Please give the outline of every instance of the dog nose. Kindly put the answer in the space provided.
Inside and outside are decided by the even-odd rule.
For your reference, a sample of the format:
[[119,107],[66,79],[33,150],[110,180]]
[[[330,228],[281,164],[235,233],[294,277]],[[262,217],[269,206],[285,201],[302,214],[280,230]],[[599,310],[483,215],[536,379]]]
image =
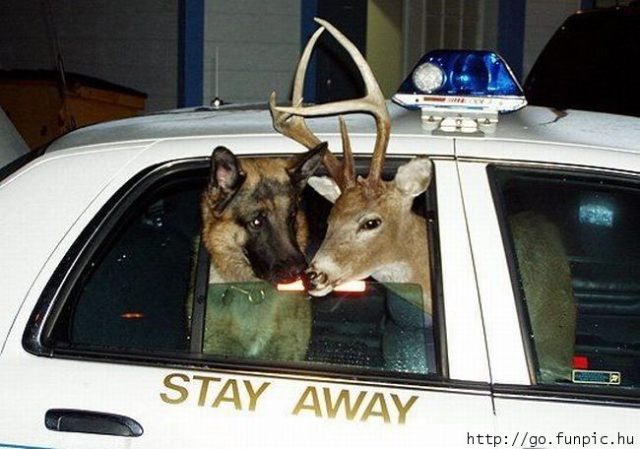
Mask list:
[[275,281],[279,283],[289,283],[294,281],[300,278],[300,277],[304,272],[304,267],[295,266],[291,267],[288,267],[277,271],[275,277]]

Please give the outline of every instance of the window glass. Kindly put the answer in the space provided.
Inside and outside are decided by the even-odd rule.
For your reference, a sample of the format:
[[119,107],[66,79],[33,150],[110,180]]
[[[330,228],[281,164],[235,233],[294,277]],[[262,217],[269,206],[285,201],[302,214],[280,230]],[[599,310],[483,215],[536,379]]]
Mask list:
[[264,282],[248,283],[216,283],[209,285],[203,345],[203,352],[208,355],[279,362],[292,361],[307,361],[320,368],[330,369],[334,365],[386,372],[426,374],[436,371],[434,336],[431,320],[417,304],[422,302],[422,290],[418,284],[385,284],[372,281],[365,283],[361,291],[333,292],[322,298],[311,298],[304,292],[279,291],[277,287]]
[[190,295],[192,274],[195,258],[194,243],[199,233],[198,205],[203,182],[184,182],[145,196],[135,203],[92,259],[80,282],[73,291],[53,332],[57,347],[94,348],[113,350],[170,351],[187,351],[189,340],[185,300]]
[[640,220],[640,192],[636,185],[616,179],[603,179],[581,174],[496,168],[493,172],[505,234],[508,239],[513,265],[512,274],[516,283],[522,320],[531,338],[532,355],[535,361],[538,384],[581,384],[593,386],[629,387],[640,385],[640,283],[640,237],[637,231]]
[[[191,363],[202,360],[257,365],[283,365],[326,372],[354,371],[377,374],[404,373],[423,375],[438,373],[433,314],[424,312],[438,307],[425,307],[420,284],[379,282],[372,278],[354,286],[340,288],[323,297],[309,297],[301,283],[293,285],[255,278],[242,282],[223,282],[211,264],[211,258],[204,242],[201,203],[208,178],[200,171],[189,176],[182,174],[179,180],[160,179],[138,195],[119,218],[113,218],[113,229],[97,244],[89,262],[70,291],[52,329],[48,343],[56,351],[81,351],[86,356],[92,353],[133,354],[150,357],[183,358]],[[301,193],[298,209],[306,215],[309,229],[303,257],[309,261],[324,239],[331,204],[308,186]],[[239,238],[236,224],[244,223],[245,217],[233,215],[233,226],[216,229],[215,239],[234,241]],[[415,200],[414,213],[431,215],[432,231],[436,232],[434,215],[424,193]],[[251,259],[253,248],[225,255],[224,261],[233,263],[235,259]],[[431,275],[436,283],[440,277]]]

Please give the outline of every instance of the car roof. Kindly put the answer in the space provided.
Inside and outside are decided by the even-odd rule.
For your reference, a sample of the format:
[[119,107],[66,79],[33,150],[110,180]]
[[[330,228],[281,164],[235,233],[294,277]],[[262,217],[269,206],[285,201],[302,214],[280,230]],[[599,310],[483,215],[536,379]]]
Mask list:
[[[177,110],[98,124],[76,130],[54,141],[47,149],[47,153],[62,151],[69,148],[92,147],[98,145],[199,137],[276,135],[266,104],[261,106],[252,105],[244,107],[234,107],[218,109],[204,108]],[[481,137],[467,137],[473,139],[504,141],[540,142],[548,144],[575,145],[614,150],[640,152],[640,118],[574,110],[558,111],[543,107],[529,106],[519,111],[501,116],[496,131]],[[390,102],[388,106],[392,121],[392,137],[401,136],[446,139],[466,137],[458,133],[434,136],[432,131],[423,128],[419,111],[411,111]],[[346,117],[349,132],[351,136],[364,135],[375,135],[375,126],[372,118],[363,114],[353,114]],[[313,132],[319,135],[334,135],[338,133],[338,121],[334,116],[306,120]]]

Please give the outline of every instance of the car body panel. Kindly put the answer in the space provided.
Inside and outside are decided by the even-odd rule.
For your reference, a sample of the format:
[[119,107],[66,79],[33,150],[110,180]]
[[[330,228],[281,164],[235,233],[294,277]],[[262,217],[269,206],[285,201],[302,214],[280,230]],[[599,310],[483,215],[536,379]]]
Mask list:
[[0,272],[12,274],[0,276],[0,288],[4,297],[0,304],[0,342],[4,340],[19,307],[44,263],[51,257],[60,241],[93,200],[118,172],[144,148],[135,147],[124,150],[50,156],[38,159],[13,175],[0,184],[0,209],[20,212],[4,215],[0,223],[0,235],[17,237],[0,240]]
[[[57,140],[44,154],[0,183],[0,209],[21,211],[0,220],[1,234],[21,236],[0,242],[0,271],[11,276],[0,276],[0,339],[7,337],[0,359],[0,393],[6,406],[0,414],[0,445],[79,448],[154,448],[231,446],[254,447],[344,447],[346,440],[352,446],[383,447],[434,445],[456,447],[468,445],[468,434],[513,434],[521,430],[550,434],[565,419],[567,432],[585,432],[598,426],[606,431],[633,429],[638,411],[625,406],[614,408],[600,400],[597,404],[536,388],[530,374],[501,232],[487,174],[487,164],[569,168],[592,167],[595,172],[637,172],[640,168],[640,120],[570,110],[564,117],[544,108],[529,108],[502,117],[495,133],[472,137],[459,134],[433,135],[421,125],[420,114],[392,106],[393,130],[387,154],[401,159],[427,154],[435,163],[436,192],[448,379],[372,379],[340,374],[307,373],[271,367],[230,368],[212,362],[207,366],[176,362],[146,362],[118,359],[43,357],[26,352],[22,337],[45,287],[91,222],[123,186],[151,167],[196,159],[204,161],[216,146],[225,145],[241,156],[287,155],[304,151],[299,145],[274,133],[268,112],[181,112],[116,122],[79,130]],[[53,432],[43,427],[44,413],[54,407],[112,413],[134,418],[145,431],[139,438]],[[372,118],[348,117],[355,155],[370,155],[376,137]],[[341,152],[336,118],[310,121],[335,152]],[[343,393],[353,402],[363,394],[363,402],[350,419],[343,408],[332,417],[326,403]],[[398,403],[414,401],[402,421]],[[267,383],[261,396],[252,400],[248,385],[255,391]],[[575,415],[589,413],[588,418],[577,420]],[[513,446],[528,446],[518,439]]]
[[[458,356],[451,359],[452,378],[470,382],[457,385],[410,387],[406,384],[354,381],[321,376],[254,374],[250,369],[233,372],[214,368],[205,372],[186,367],[156,367],[35,357],[26,353],[21,345],[22,333],[12,332],[0,365],[0,371],[8,380],[24,370],[30,373],[23,381],[29,383],[38,382],[38,387],[26,393],[14,390],[8,400],[30,405],[28,410],[18,409],[26,422],[35,422],[34,426],[25,426],[12,442],[31,441],[43,447],[123,447],[123,440],[93,436],[68,443],[64,435],[48,431],[41,425],[43,412],[52,408],[71,408],[119,414],[136,419],[146,431],[141,438],[132,440],[132,447],[208,447],[212,441],[233,441],[241,435],[241,444],[248,447],[281,445],[284,437],[287,445],[323,446],[330,444],[338,445],[348,438],[353,444],[382,447],[400,443],[416,445],[425,442],[441,443],[448,428],[448,444],[454,445],[460,437],[452,431],[464,416],[483,416],[470,424],[471,431],[488,432],[493,430],[492,403],[488,385],[488,368],[474,277],[468,252],[464,252],[465,244],[459,242],[458,233],[466,234],[461,202],[444,201],[448,197],[459,196],[455,163],[447,159],[435,161],[438,176],[443,182],[438,191],[446,205],[440,212],[443,251],[455,255],[443,264],[448,276],[456,276],[456,282],[445,282],[444,297],[453,299],[446,307],[446,320],[452,322],[448,332],[457,334],[448,343],[452,354],[470,354],[460,361]],[[42,291],[70,247],[97,212],[127,180],[147,167],[174,160],[207,155],[213,143],[223,143],[248,152],[265,139],[243,139],[240,145],[235,145],[235,137],[214,140],[204,139],[161,142],[141,152],[112,178],[68,231],[39,274],[16,321],[15,329],[24,329]],[[324,403],[326,394],[338,395],[347,390],[352,402],[364,391],[366,400],[353,418],[331,419]],[[166,386],[166,376],[177,375],[190,379],[186,383],[179,377],[175,382],[189,389],[189,397],[179,404],[164,403],[161,394],[174,399],[180,395]],[[250,382],[256,389],[265,382],[270,383],[267,392],[254,411],[247,410],[248,397],[244,389],[245,381]],[[240,406],[227,399],[214,407],[210,404],[230,382],[239,387]],[[414,396],[415,403],[404,423],[400,423],[393,396],[405,404]],[[198,405],[202,387],[195,376],[213,377],[205,405]],[[56,389],[55,386],[69,382],[69,373],[81,373],[82,381],[75,383],[73,389]],[[225,423],[215,429],[215,438],[192,430],[212,427],[211,421]],[[379,401],[383,401],[389,413],[389,424],[379,414]],[[310,443],[309,435],[316,434],[321,423],[323,436]],[[314,408],[310,388],[319,396],[318,408]],[[452,399],[460,405],[460,409],[446,408]],[[376,402],[367,414],[365,408],[375,397]],[[252,431],[246,432],[247,420],[251,421]],[[97,404],[97,396],[109,398]],[[359,145],[359,139],[354,137],[354,147]],[[425,440],[425,430],[433,436]],[[45,368],[48,374],[44,378],[40,375]],[[418,417],[431,416],[427,421]]]
[[494,208],[487,207],[491,202],[491,193],[484,164],[464,162],[459,164],[461,187],[465,204],[465,209],[477,279],[491,372],[492,383],[517,384],[531,384],[523,349],[521,332],[508,269],[504,252],[494,250],[502,246],[502,238]]
[[[467,218],[462,213],[464,206],[459,181],[458,168],[455,161],[436,161],[438,189],[438,216],[441,224],[439,234],[441,247],[446,249],[441,259],[443,282],[443,289],[447,292],[445,308],[449,371],[450,376],[455,379],[463,379],[486,382],[491,382],[482,322],[477,318],[482,316],[476,281],[476,276],[466,224]],[[469,350],[472,343],[474,347],[473,351]]]
[[[210,111],[196,112],[187,110],[115,121],[80,129],[59,138],[48,147],[47,152],[55,152],[74,147],[103,146],[111,143],[118,144],[134,142],[146,143],[153,140],[200,138],[226,136],[232,137],[273,136],[282,139],[272,127],[270,113],[266,109],[243,111]],[[640,133],[640,124],[637,118],[572,110],[558,111],[543,107],[529,107],[500,117],[500,123],[495,132],[486,134],[479,140],[476,136],[471,139],[490,142],[508,140],[512,141],[533,142],[604,147],[640,151],[640,144],[635,137]],[[430,129],[423,127],[419,112],[404,109],[393,103],[388,103],[393,128],[389,149],[391,153],[394,139],[401,137],[421,137],[436,147],[440,141],[449,142],[452,137],[464,139],[461,135],[433,135]],[[350,135],[366,135],[375,136],[375,124],[372,118],[364,114],[345,116]],[[320,137],[338,135],[338,120],[334,117],[307,119],[311,130]],[[340,152],[339,145],[333,151]],[[370,152],[372,147],[368,147],[365,151]]]

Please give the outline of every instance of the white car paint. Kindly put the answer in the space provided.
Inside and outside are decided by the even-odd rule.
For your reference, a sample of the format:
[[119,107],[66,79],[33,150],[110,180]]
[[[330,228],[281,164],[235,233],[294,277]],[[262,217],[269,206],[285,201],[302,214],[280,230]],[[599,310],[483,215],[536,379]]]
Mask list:
[[[209,156],[214,146],[225,145],[242,155],[288,154],[302,151],[299,146],[273,132],[267,111],[172,113],[83,128],[56,141],[45,154],[0,183],[0,210],[13,211],[0,219],[0,235],[13,237],[0,240],[0,341],[4,343],[0,358],[0,447],[92,448],[259,447],[468,447],[468,434],[512,435],[520,430],[549,435],[562,423],[566,432],[584,432],[595,428],[609,432],[636,429],[638,410],[550,398],[493,392],[491,385],[531,386],[513,294],[486,172],[487,163],[578,166],[607,171],[640,172],[640,120],[573,111],[553,122],[555,114],[545,109],[531,107],[504,117],[495,134],[482,137],[434,136],[422,129],[418,113],[391,106],[393,125],[388,154],[400,156],[429,155],[435,160],[443,289],[450,379],[441,385],[387,381],[350,380],[340,377],[236,369],[157,366],[41,357],[29,354],[22,346],[23,333],[39,297],[59,264],[95,215],[131,177],[150,166],[182,159]],[[43,426],[44,413],[52,407],[103,411],[134,417],[145,427],[143,436],[135,438],[53,432]],[[326,393],[336,395],[345,389],[353,397],[364,392],[367,401],[384,397],[392,423],[384,423],[360,409],[353,420],[340,415],[332,418],[323,401]],[[369,155],[375,138],[373,120],[355,117],[348,120],[355,153]],[[340,151],[336,119],[321,119],[312,126],[334,151]],[[239,387],[240,407],[225,400],[213,406],[227,384]],[[167,387],[167,377],[171,377],[189,393],[177,404],[181,391]],[[309,408],[313,391],[320,396],[321,417]],[[253,400],[246,383],[256,389],[268,382],[260,398]],[[401,424],[402,408],[417,398]]]

